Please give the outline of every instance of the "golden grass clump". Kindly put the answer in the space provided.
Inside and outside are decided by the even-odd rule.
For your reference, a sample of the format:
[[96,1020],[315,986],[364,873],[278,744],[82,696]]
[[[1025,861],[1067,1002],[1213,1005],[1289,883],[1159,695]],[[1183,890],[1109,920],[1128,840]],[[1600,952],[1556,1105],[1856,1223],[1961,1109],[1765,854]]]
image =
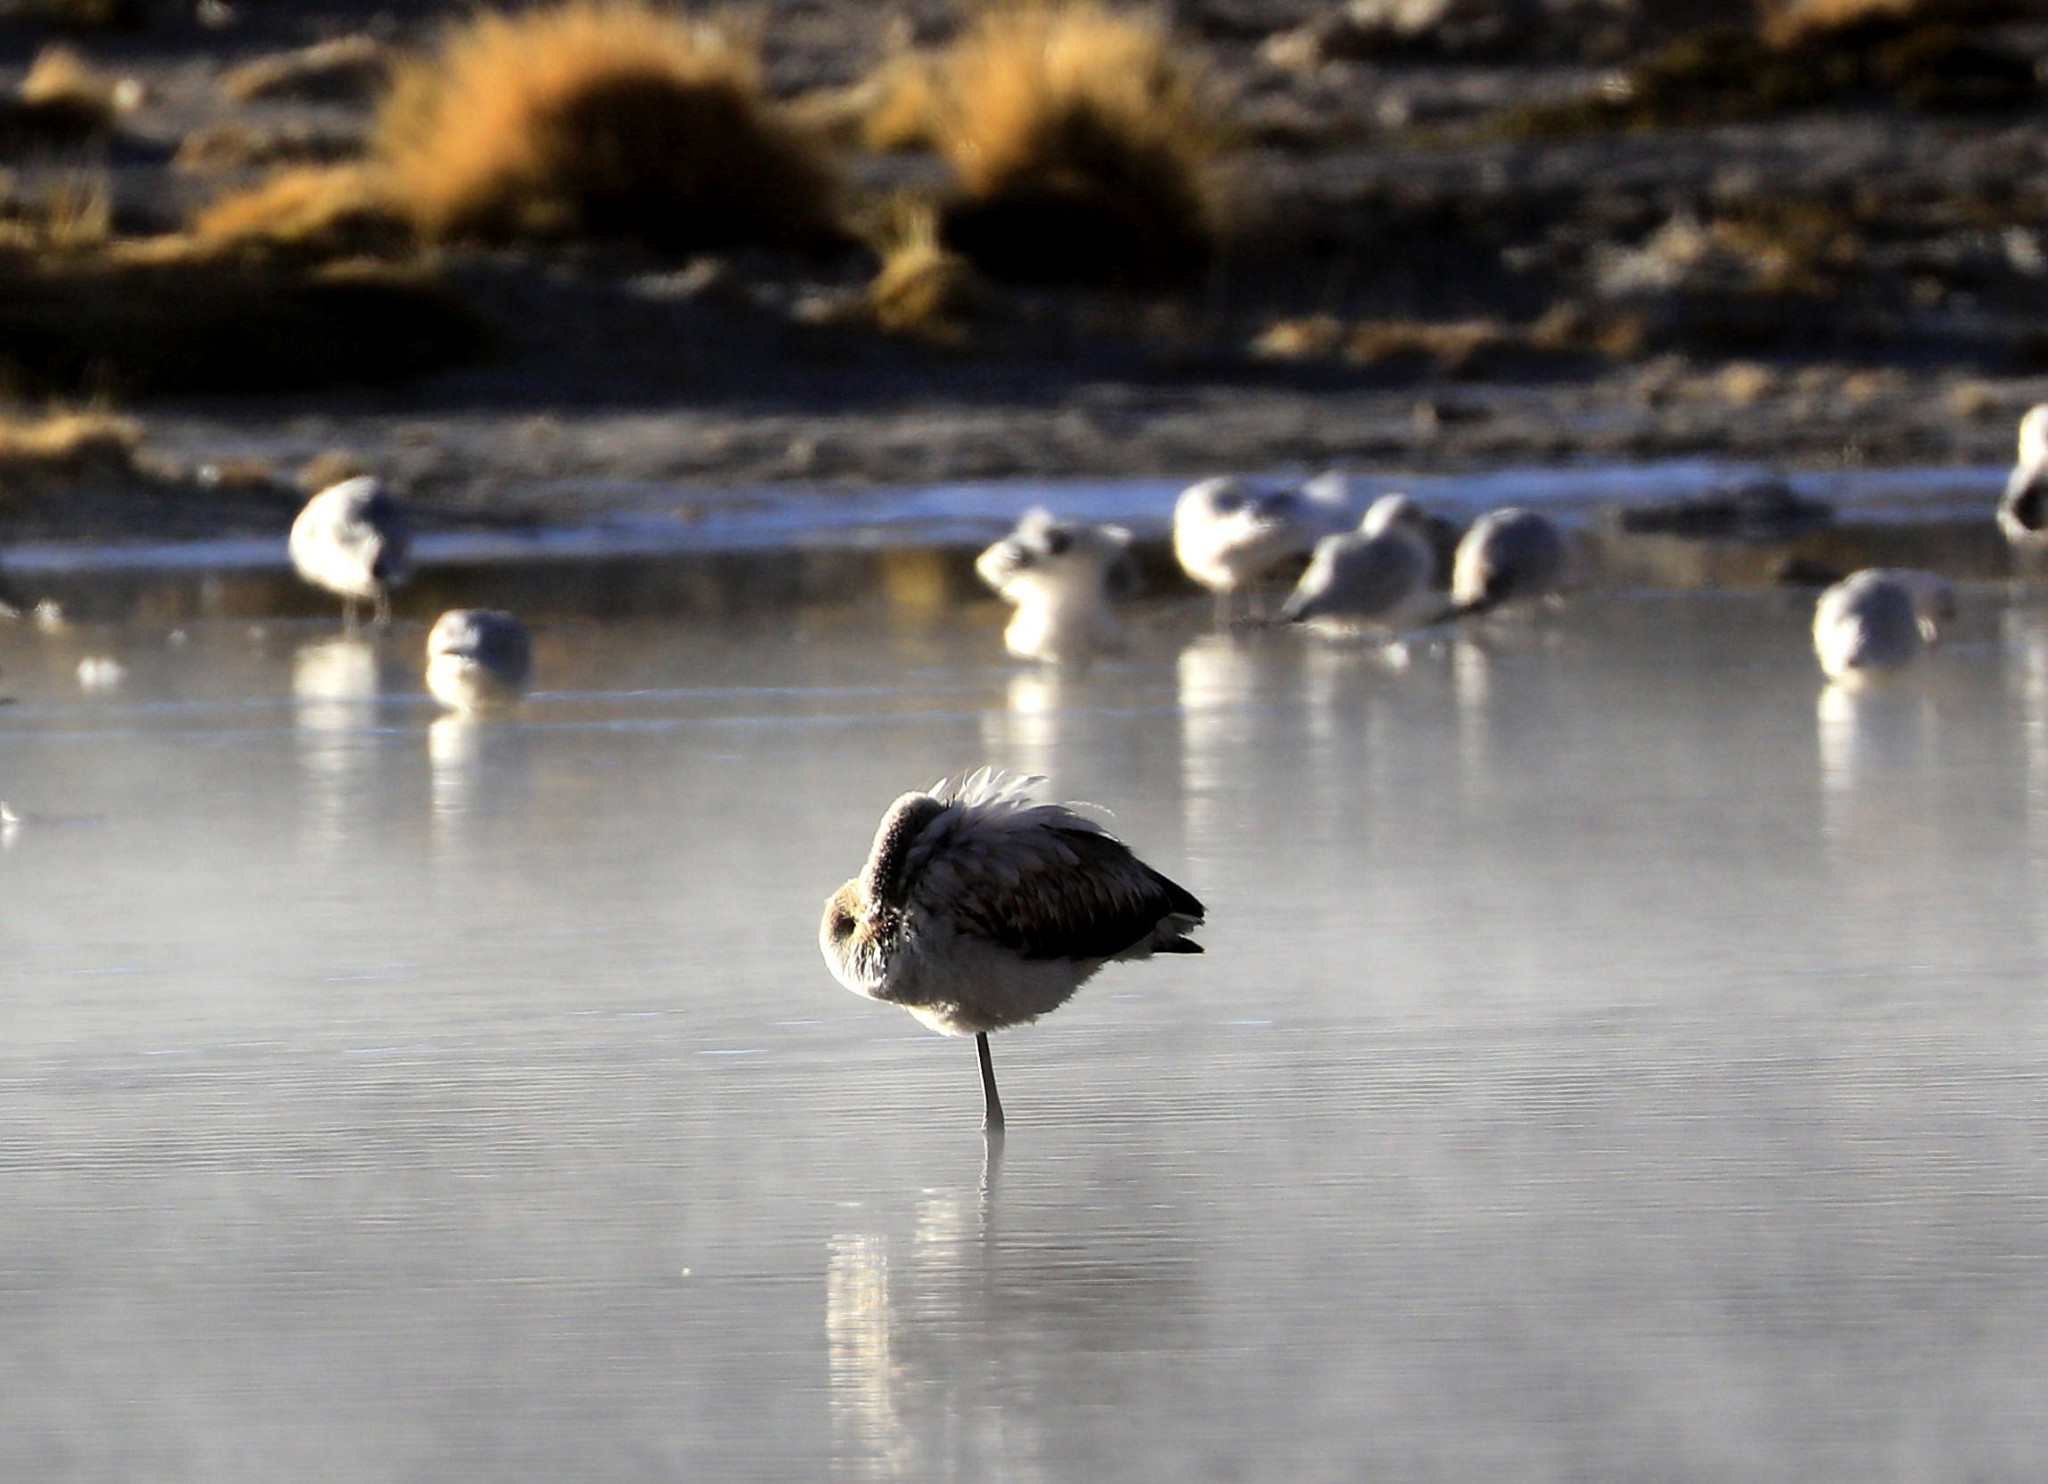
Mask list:
[[1787,49],[1825,40],[1833,34],[1873,25],[1913,25],[1967,23],[1987,17],[1995,8],[1984,0],[1761,0],[1759,21],[1761,35],[1768,45]]
[[1221,225],[1222,195],[1217,166],[1228,142],[1204,66],[1172,41],[1161,14],[1116,12],[1092,0],[1031,0],[1020,7],[985,10],[943,58],[934,133],[966,196],[947,218],[947,238],[993,274],[1035,281],[1103,281],[1132,286],[1186,279],[1208,258]]
[[224,247],[259,247],[312,260],[351,256],[388,256],[401,253],[413,244],[411,225],[392,203],[382,174],[369,166],[345,165],[285,169],[248,191],[231,194],[202,209],[191,221],[190,234],[201,242]]
[[69,47],[53,46],[40,51],[13,99],[0,100],[0,149],[15,153],[44,149],[76,149],[107,138],[114,132],[122,101],[133,87],[96,71]]
[[888,332],[913,335],[939,344],[955,344],[962,338],[964,322],[979,308],[983,297],[982,283],[971,262],[942,243],[936,210],[927,202],[893,202],[874,232],[874,242],[882,266],[862,297],[862,308],[874,324]]
[[16,195],[12,179],[0,183],[4,188],[4,199],[0,199],[0,247],[16,251],[62,255],[90,252],[106,245],[112,239],[113,217],[111,190],[103,174],[90,171],[65,171],[27,195]]
[[866,149],[877,152],[928,150],[938,148],[941,84],[938,66],[932,57],[906,51],[893,54],[871,78],[871,88],[860,128],[860,141]]
[[132,419],[97,410],[73,410],[37,416],[0,413],[0,494],[9,494],[53,480],[75,480],[94,473],[131,474],[142,442],[142,426]]
[[757,50],[727,28],[681,19],[640,0],[569,0],[550,8],[513,15],[481,13],[449,34],[436,54],[402,62],[375,126],[371,153],[385,173],[392,199],[427,239],[491,241],[615,236],[673,252],[750,245],[805,247],[836,239],[836,179],[827,155],[764,94]]
[[338,37],[296,50],[257,58],[228,70],[220,79],[220,91],[233,102],[248,102],[269,99],[293,99],[315,101],[351,101],[371,95],[389,79],[392,62],[391,49],[370,35],[356,34]]

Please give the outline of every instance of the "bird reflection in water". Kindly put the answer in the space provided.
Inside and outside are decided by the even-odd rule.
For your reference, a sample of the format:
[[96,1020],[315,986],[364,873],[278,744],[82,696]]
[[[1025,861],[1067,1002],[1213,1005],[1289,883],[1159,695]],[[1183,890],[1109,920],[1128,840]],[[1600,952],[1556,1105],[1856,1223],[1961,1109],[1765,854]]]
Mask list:
[[[922,1399],[917,1393],[931,1381],[914,1374],[912,1358],[919,1312],[905,1313],[900,1332],[891,1291],[888,1237],[875,1232],[836,1235],[830,1242],[827,1275],[827,1324],[834,1479],[895,1480],[924,1474],[916,1428]],[[956,1270],[988,1240],[1004,1138],[995,1130],[985,1142],[980,1184],[976,1192],[930,1193],[920,1206],[910,1266],[927,1306],[933,1291],[921,1288],[935,1268]]]
[[2028,829],[2039,854],[2048,844],[2048,610],[2012,606],[2005,609],[2000,618],[2002,649],[2006,658],[2009,691],[2017,700],[2025,756]]
[[[1197,1344],[1201,1327],[1192,1244],[1176,1222],[1171,1194],[1145,1175],[1119,1176],[1118,1186],[1075,1189],[1072,1165],[1045,1166],[1041,1182],[1027,1163],[1004,1172],[999,1142],[986,1148],[979,1182],[924,1193],[908,1235],[856,1230],[831,1237],[826,1254],[826,1320],[834,1480],[942,1479],[1013,1482],[1075,1476],[1073,1459],[1092,1452],[1088,1419],[1118,1416],[1142,1381],[1141,1358]],[[1128,1168],[1157,1168],[1139,1150]]]
[[1848,922],[1910,923],[1930,911],[1922,867],[1941,860],[1949,849],[1947,813],[1939,788],[1938,711],[1929,696],[1917,686],[1854,687],[1828,683],[1817,700],[1817,744],[1821,783],[1822,851],[1849,907]]
[[327,849],[337,846],[348,834],[356,806],[355,792],[370,766],[363,736],[378,724],[377,703],[386,688],[386,668],[376,642],[353,635],[305,643],[294,652],[292,668],[293,712],[299,765],[306,784],[304,832],[307,842]]

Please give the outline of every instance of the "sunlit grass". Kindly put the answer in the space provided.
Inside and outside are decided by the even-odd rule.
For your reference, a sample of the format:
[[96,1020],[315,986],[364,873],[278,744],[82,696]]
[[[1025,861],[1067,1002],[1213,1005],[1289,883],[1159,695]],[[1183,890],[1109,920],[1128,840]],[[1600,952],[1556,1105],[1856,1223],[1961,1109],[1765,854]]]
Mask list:
[[686,19],[635,0],[570,0],[552,8],[516,14],[480,13],[450,32],[437,51],[402,63],[376,121],[371,153],[391,202],[430,240],[504,241],[620,236],[672,251],[751,244],[806,247],[835,233],[836,181],[829,157],[764,93],[756,48],[729,28]]
[[991,271],[1026,279],[1154,283],[1184,278],[1208,258],[1220,231],[1223,201],[1218,164],[1229,142],[1207,69],[1193,53],[1174,42],[1161,13],[1114,11],[1090,0],[1033,2],[983,11],[924,76],[905,68],[903,86],[870,118],[869,137],[906,141],[928,136],[951,166],[965,198],[948,221],[948,237]]

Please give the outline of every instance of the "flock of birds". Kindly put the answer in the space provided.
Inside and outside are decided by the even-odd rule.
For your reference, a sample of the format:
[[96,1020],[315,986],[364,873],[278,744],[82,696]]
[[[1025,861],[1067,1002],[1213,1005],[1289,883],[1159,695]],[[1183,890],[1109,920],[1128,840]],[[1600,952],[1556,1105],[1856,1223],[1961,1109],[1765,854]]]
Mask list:
[[[360,622],[360,604],[370,603],[377,626],[389,623],[391,592],[410,575],[411,526],[402,505],[375,476],[358,476],[330,486],[314,496],[295,519],[288,540],[289,559],[302,579],[343,599],[344,627],[353,632]],[[509,706],[524,694],[531,678],[531,644],[527,630],[515,615],[498,609],[457,609],[442,614],[430,629],[426,647],[425,679],[431,693],[446,706],[466,714]]]
[[[862,870],[828,899],[818,933],[830,971],[847,989],[903,1008],[936,1031],[976,1037],[988,1132],[1005,1126],[987,1035],[1055,1010],[1105,963],[1203,951],[1189,935],[1206,920],[1202,903],[1077,809],[1033,796],[1044,780],[985,769],[898,798],[883,817]],[[1229,475],[1196,483],[1179,496],[1173,516],[1172,549],[1186,575],[1216,596],[1219,621],[1294,624],[1337,637],[1384,636],[1555,598],[1571,579],[1572,553],[1563,531],[1540,512],[1514,506],[1482,516],[1457,542],[1446,591],[1436,590],[1437,554],[1425,512],[1406,494],[1382,495],[1350,530],[1342,478],[1328,476],[1286,488]],[[1039,508],[977,558],[977,574],[1015,610],[1003,635],[1009,652],[1033,660],[1074,664],[1121,645],[1126,629],[1114,602],[1128,582],[1131,533],[1119,527],[1064,521]],[[1852,687],[1899,673],[1937,639],[1956,614],[1955,587],[1933,572],[1866,568],[1825,589],[1816,604],[1812,639],[1828,679]],[[344,624],[353,631],[363,603],[388,622],[391,591],[409,575],[410,529],[403,507],[375,477],[354,477],[315,494],[292,525],[288,552],[300,576],[344,600]],[[501,610],[457,609],[440,615],[427,638],[425,680],[442,704],[464,712],[490,711],[519,700],[531,679],[531,642],[518,618]],[[2048,551],[2048,403],[2033,408],[2020,423],[2019,460],[1997,509],[1998,526],[2017,547]],[[1306,567],[1271,619],[1257,613],[1261,585],[1306,556]]]
[[[1107,962],[1202,951],[1188,935],[1205,921],[1203,904],[1073,808],[1032,798],[1038,780],[985,770],[900,797],[884,816],[862,871],[826,901],[819,946],[835,977],[849,990],[902,1007],[936,1031],[976,1037],[984,1094],[984,1129],[997,1134],[1004,1126],[987,1034],[1055,1010]],[[1308,563],[1273,620],[1345,637],[1387,635],[1560,595],[1571,577],[1571,550],[1562,530],[1540,512],[1513,506],[1477,520],[1456,545],[1447,592],[1436,592],[1437,555],[1423,510],[1405,494],[1382,495],[1347,532],[1343,484],[1328,475],[1298,487],[1270,487],[1229,475],[1193,484],[1176,501],[1172,550],[1188,577],[1216,595],[1219,622],[1252,620],[1259,585],[1305,555]],[[1112,601],[1127,572],[1131,534],[1119,527],[1062,521],[1040,508],[977,558],[977,574],[1015,610],[1003,637],[1018,657],[1068,664],[1121,645],[1125,630]],[[1937,573],[1908,569],[1862,569],[1827,588],[1816,602],[1812,641],[1829,681],[1852,690],[1907,669],[1957,616],[1956,588]],[[2048,403],[2030,410],[2021,424],[2019,460],[1997,509],[1998,526],[2019,549],[2048,549]]]

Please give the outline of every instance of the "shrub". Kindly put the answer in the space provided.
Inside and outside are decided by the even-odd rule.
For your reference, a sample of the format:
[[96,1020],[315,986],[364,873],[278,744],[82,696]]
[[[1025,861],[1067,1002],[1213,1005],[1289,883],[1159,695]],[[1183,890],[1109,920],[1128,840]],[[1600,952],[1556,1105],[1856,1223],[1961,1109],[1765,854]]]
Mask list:
[[1204,67],[1173,44],[1159,15],[1115,13],[1090,0],[1034,1],[1019,8],[986,11],[954,44],[944,61],[934,134],[965,195],[946,220],[947,239],[992,274],[1031,281],[1095,281],[1134,286],[1186,279],[1208,258],[1219,230],[1221,201],[1216,164],[1226,144]]
[[806,248],[836,238],[836,182],[827,157],[763,92],[757,52],[728,30],[667,15],[638,0],[568,0],[557,7],[516,15],[482,13],[450,33],[435,54],[402,63],[375,126],[371,153],[384,172],[392,201],[428,239],[495,241],[605,237],[635,239],[657,249],[687,251],[750,244]]
[[981,305],[981,283],[969,262],[940,242],[937,214],[929,203],[902,199],[892,202],[873,231],[873,244],[881,260],[879,271],[864,293],[862,304],[870,320],[884,331],[911,335],[940,344],[956,344],[963,336],[963,323]]

